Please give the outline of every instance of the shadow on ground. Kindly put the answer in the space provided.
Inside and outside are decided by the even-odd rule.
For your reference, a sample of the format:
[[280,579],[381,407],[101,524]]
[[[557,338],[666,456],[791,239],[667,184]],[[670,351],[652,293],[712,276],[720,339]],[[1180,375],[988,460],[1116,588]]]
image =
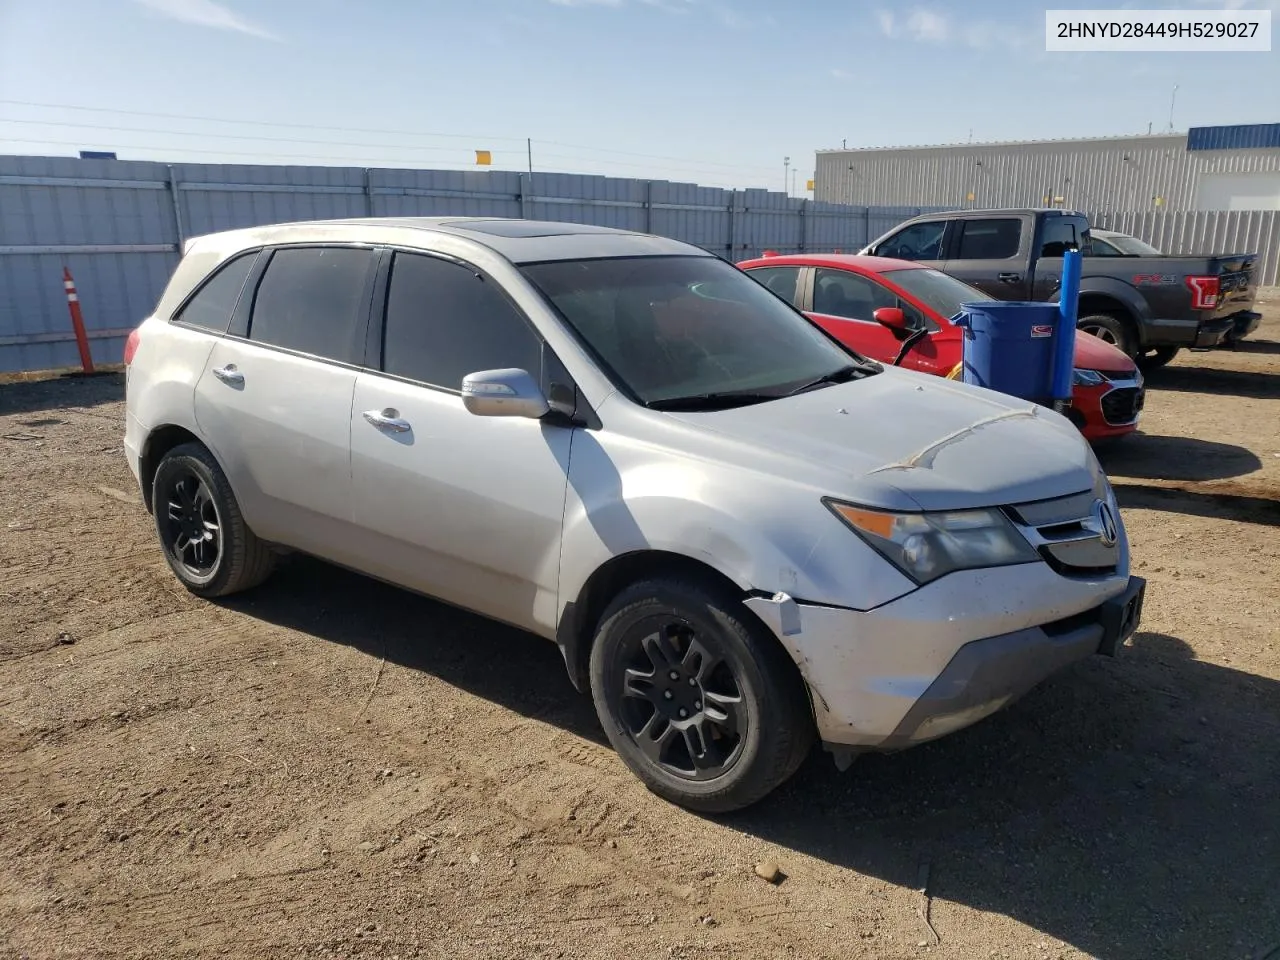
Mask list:
[[1280,342],[1268,340],[1255,340],[1250,339],[1238,342],[1234,347],[1226,348],[1232,352],[1236,352],[1244,354],[1252,354],[1273,355],[1280,354]]
[[1276,499],[1276,489],[1267,490],[1243,484],[1231,484],[1215,485],[1202,491],[1136,484],[1114,483],[1118,501],[1123,508],[1151,509],[1200,517],[1212,517],[1268,526],[1280,526],[1280,499]]
[[[108,372],[89,376],[74,374],[34,380],[16,380],[0,377],[0,418],[72,407],[91,407],[124,400],[124,373]],[[19,423],[6,424],[6,432],[11,432],[11,428],[32,425]]]
[[[912,888],[927,861],[933,897],[1012,917],[1101,960],[1147,960],[1164,957],[1249,960],[1280,939],[1280,847],[1280,682],[1197,661],[1177,637],[1144,633],[1116,661],[1097,659],[1066,672],[1006,711],[966,731],[898,755],[864,757],[843,775],[818,751],[794,779],[756,807],[721,821],[730,827],[849,869]],[[487,700],[604,744],[590,701],[572,689],[553,644],[314,561],[299,558],[259,591],[227,604],[246,613],[421,670]]]
[[1109,476],[1139,479],[1155,479],[1169,481],[1205,481],[1239,477],[1261,469],[1262,463],[1256,454],[1243,447],[1206,440],[1136,433],[1109,444],[1098,444],[1096,450],[1099,460]]
[[1222,394],[1253,398],[1270,399],[1280,397],[1280,375],[1267,372],[1239,371],[1205,367],[1173,365],[1149,372],[1146,381],[1148,389],[1210,394]]

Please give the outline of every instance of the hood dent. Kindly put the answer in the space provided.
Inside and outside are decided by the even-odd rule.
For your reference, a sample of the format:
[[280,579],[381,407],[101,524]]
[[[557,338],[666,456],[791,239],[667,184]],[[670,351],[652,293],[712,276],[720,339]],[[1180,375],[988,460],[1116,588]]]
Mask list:
[[895,470],[905,470],[917,468],[932,469],[935,460],[945,447],[994,423],[1006,420],[1025,418],[1034,418],[1038,416],[1038,408],[1033,406],[1022,410],[1009,410],[981,420],[952,432],[900,462],[885,465],[871,470],[868,475]]

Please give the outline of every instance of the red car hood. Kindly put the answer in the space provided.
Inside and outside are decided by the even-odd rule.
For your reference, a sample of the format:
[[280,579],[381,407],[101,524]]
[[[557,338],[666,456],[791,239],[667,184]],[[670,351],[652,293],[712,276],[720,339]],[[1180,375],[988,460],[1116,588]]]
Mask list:
[[1074,364],[1076,368],[1102,371],[1108,373],[1135,373],[1137,369],[1133,361],[1121,350],[1088,333],[1077,332],[1074,353]]

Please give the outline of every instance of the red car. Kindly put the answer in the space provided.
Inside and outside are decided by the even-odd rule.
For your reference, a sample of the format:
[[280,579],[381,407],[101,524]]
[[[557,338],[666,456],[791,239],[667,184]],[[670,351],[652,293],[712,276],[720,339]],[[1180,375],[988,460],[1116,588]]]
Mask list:
[[[937,270],[909,261],[857,255],[816,254],[812,255],[771,255],[737,264],[778,295],[792,303],[836,339],[861,354],[891,364],[908,335],[924,326],[929,332],[913,345],[901,363],[902,367],[954,378],[960,376],[963,332],[951,322],[964,302],[994,299],[987,294]],[[1142,375],[1132,360],[1119,349],[1081,331],[1076,336],[1073,402],[1068,414],[1091,442],[1134,432],[1145,399]]]

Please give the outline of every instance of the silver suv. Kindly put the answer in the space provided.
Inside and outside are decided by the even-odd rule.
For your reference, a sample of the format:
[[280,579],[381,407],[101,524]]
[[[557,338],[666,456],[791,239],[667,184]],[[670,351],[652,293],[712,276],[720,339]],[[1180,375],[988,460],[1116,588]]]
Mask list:
[[193,239],[155,311],[129,338],[126,450],[170,567],[196,595],[217,598],[261,583],[282,551],[303,551],[517,626],[558,644],[575,687],[590,692],[607,735],[628,767],[659,795],[700,811],[726,811],[751,804],[793,774],[817,737],[844,767],[860,750],[899,749],[946,734],[992,713],[1065,665],[1096,653],[1112,654],[1138,624],[1144,582],[1129,575],[1128,545],[1112,491],[1091,450],[1066,418],[1007,396],[887,367],[848,352],[756,281],[707,251],[658,237],[563,223],[461,218],[310,222],[232,231]]

